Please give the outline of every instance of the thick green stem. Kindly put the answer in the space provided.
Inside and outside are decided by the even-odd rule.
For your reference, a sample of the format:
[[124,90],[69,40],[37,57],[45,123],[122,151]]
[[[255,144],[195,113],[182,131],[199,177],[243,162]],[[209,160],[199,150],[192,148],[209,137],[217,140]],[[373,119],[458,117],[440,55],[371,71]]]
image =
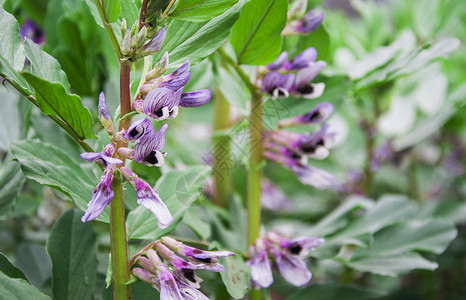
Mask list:
[[119,173],[116,174],[112,182],[112,189],[114,192],[114,196],[111,202],[110,231],[111,237],[111,253],[113,284],[113,299],[118,300],[124,300],[131,299],[131,291],[130,286],[126,286],[125,284],[129,279],[128,251],[127,246],[125,222],[125,210],[123,198],[123,192],[122,181]]
[[[214,137],[213,164],[214,189],[215,191],[214,201],[218,206],[225,207],[231,194],[232,181],[231,174],[231,163],[230,159],[231,155],[230,138],[228,135],[222,135]],[[214,131],[216,132],[228,129],[230,125],[229,114],[229,104],[222,93],[218,89],[215,94],[214,109]]]

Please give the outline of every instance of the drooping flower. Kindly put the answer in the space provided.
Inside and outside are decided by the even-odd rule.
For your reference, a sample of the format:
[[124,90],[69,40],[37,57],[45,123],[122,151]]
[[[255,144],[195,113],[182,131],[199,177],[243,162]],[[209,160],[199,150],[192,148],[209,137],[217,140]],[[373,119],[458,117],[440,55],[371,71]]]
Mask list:
[[102,164],[115,164],[120,165],[123,163],[120,159],[112,157],[115,152],[115,148],[113,144],[108,144],[104,149],[102,152],[85,152],[80,154],[80,157],[85,160],[89,162],[93,162],[95,161]]
[[106,206],[110,203],[113,198],[114,194],[113,190],[111,189],[111,185],[113,177],[115,170],[115,164],[109,164],[106,168],[103,175],[100,180],[98,184],[94,190],[92,194],[91,200],[88,202],[87,209],[84,216],[81,218],[82,222],[87,222],[96,219],[102,213]]
[[313,47],[309,47],[294,57],[285,67],[289,70],[297,70],[302,69],[308,67],[314,62],[317,57],[317,52],[315,48]]
[[284,75],[274,71],[267,73],[264,77],[262,81],[262,92],[266,92],[274,98],[285,98],[289,96],[289,91],[293,89],[293,85],[295,81],[295,75],[292,73]]
[[160,300],[174,300],[183,299],[178,286],[173,275],[168,271],[163,263],[160,259],[155,251],[150,249],[145,252],[151,264],[155,267],[160,295]]
[[164,163],[164,157],[166,153],[159,151],[164,147],[165,143],[165,132],[168,126],[166,123],[161,128],[159,132],[154,132],[145,134],[135,146],[134,149],[134,159],[136,162],[151,166],[162,166]]
[[180,100],[182,92],[182,88],[175,91],[167,87],[160,88],[156,88],[150,91],[145,98],[143,105],[143,112],[158,121],[175,118],[178,114],[178,107]]
[[183,107],[198,107],[203,105],[210,101],[211,97],[211,91],[208,89],[205,89],[197,91],[184,93],[181,96],[180,100],[179,105]]
[[295,83],[291,92],[294,96],[299,97],[310,99],[317,98],[321,96],[325,88],[325,83],[313,83],[311,82],[317,75],[327,64],[323,61],[318,61],[313,63],[312,63],[307,67],[298,70],[296,77]]
[[299,125],[310,124],[317,124],[326,121],[333,113],[334,109],[333,105],[328,102],[322,102],[317,105],[313,110],[308,113],[301,115],[285,119],[279,120],[279,127],[281,128]]
[[307,266],[306,262],[302,259],[298,258],[276,248],[272,247],[269,250],[274,257],[277,267],[281,276],[287,281],[292,284],[296,286],[301,286],[306,284],[312,279],[312,275]]
[[173,218],[168,209],[159,196],[156,191],[154,191],[150,185],[142,180],[133,172],[125,167],[121,167],[120,171],[128,182],[133,186],[136,191],[137,197],[137,203],[141,205],[153,213],[157,219],[158,224],[159,228],[166,228],[173,222]]
[[260,236],[250,248],[251,258],[246,263],[251,269],[251,279],[257,287],[266,288],[270,286],[273,282],[272,268],[272,264],[268,256],[267,250],[265,246],[264,242]]
[[224,271],[225,269],[219,262],[219,258],[234,255],[234,253],[229,251],[206,251],[185,245],[181,242],[175,240],[169,237],[162,237],[161,242],[171,249],[184,256],[191,262],[194,264],[201,264],[205,265],[204,269],[208,270],[218,272]]
[[267,240],[277,245],[291,255],[305,257],[309,254],[309,250],[317,248],[325,242],[324,238],[314,237],[303,237],[290,240],[287,239],[272,231],[267,233]]
[[308,13],[298,20],[293,21],[288,24],[285,28],[282,33],[283,35],[300,34],[308,34],[314,32],[322,23],[325,16],[324,12],[319,13],[315,8],[308,12]]
[[152,123],[148,118],[144,118],[131,124],[132,125],[128,128],[123,136],[126,140],[133,142],[143,137],[143,136],[152,134],[154,131]]

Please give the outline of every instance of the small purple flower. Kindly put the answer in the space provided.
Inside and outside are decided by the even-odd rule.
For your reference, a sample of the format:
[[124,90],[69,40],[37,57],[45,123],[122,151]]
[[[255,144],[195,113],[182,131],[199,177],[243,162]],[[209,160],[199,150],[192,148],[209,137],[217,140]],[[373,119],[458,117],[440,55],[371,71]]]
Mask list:
[[301,33],[310,33],[315,31],[321,24],[322,23],[325,16],[324,12],[318,13],[317,9],[313,8],[315,9],[310,10],[304,17],[297,21],[299,22],[297,27],[296,28],[297,31]]
[[316,248],[323,244],[326,241],[322,238],[316,237],[306,237],[298,238],[293,240],[289,240],[279,235],[274,232],[267,232],[267,239],[273,243],[278,245],[289,254],[295,256],[299,256],[305,258],[309,254],[309,250]]
[[25,20],[23,24],[20,27],[19,32],[23,41],[24,41],[25,37],[30,39],[35,43],[40,45],[44,43],[44,33],[42,29],[37,26],[37,24],[30,20]]
[[280,274],[285,280],[292,284],[296,286],[301,286],[306,284],[312,279],[312,275],[307,266],[306,262],[301,258],[296,257],[278,249],[271,247],[269,250],[273,255]]
[[178,113],[178,107],[182,93],[182,89],[175,91],[171,89],[162,87],[163,88],[156,88],[150,91],[145,98],[143,103],[143,107],[144,113],[159,121],[166,119],[171,119],[176,117]]
[[225,269],[218,261],[219,257],[224,257],[234,255],[234,253],[229,251],[206,251],[198,249],[193,247],[187,246],[180,242],[168,237],[163,237],[161,240],[163,244],[164,244],[171,249],[184,256],[191,262],[195,264],[201,264],[205,265],[205,269],[208,270],[218,272],[224,271]]
[[[170,89],[173,91],[177,91],[183,88],[185,84],[189,81],[191,73],[189,72],[190,66],[190,61],[189,59],[184,63],[180,67],[170,74],[157,78],[152,79],[148,82],[141,86],[140,93],[141,91],[142,97],[146,95],[151,91],[156,88],[165,88]],[[153,78],[153,75],[148,76]],[[168,54],[167,57],[168,60]]]
[[178,285],[180,293],[182,294],[183,298],[183,299],[190,300],[209,300],[209,298],[205,296],[205,295],[195,288],[187,284],[181,280],[177,277],[175,277],[175,280]]
[[317,52],[315,48],[313,47],[309,47],[296,56],[291,60],[287,66],[288,71],[289,70],[297,70],[309,67],[315,60],[317,56]]
[[285,119],[279,121],[279,127],[283,128],[293,126],[304,124],[317,124],[326,121],[333,113],[334,109],[333,105],[328,102],[322,102],[317,105],[313,110],[308,113],[291,118]]
[[316,61],[318,62],[311,63],[308,67],[298,70],[294,87],[290,93],[297,97],[301,97],[311,99],[317,98],[321,96],[325,88],[325,83],[310,83],[317,75],[327,64],[323,61]]
[[183,107],[198,107],[203,105],[209,102],[211,98],[211,91],[208,89],[205,89],[197,91],[184,93],[181,96],[180,100],[179,105]]
[[166,123],[161,128],[159,132],[154,133],[145,134],[135,146],[134,149],[134,159],[136,162],[151,166],[162,166],[164,163],[164,157],[166,153],[159,151],[164,147],[165,143],[165,132],[168,126]]
[[295,80],[295,74],[292,73],[284,75],[274,71],[266,73],[262,81],[262,92],[266,92],[274,98],[279,98],[283,97],[285,98],[289,96],[289,91],[293,89],[293,85]]
[[105,100],[105,96],[103,91],[102,91],[99,96],[98,111],[98,118],[108,133],[109,135],[113,135],[114,131],[113,123],[110,116],[108,112],[108,108]]
[[271,70],[278,70],[284,67],[288,62],[288,53],[287,51],[283,51],[275,60],[275,61],[268,65],[267,66],[268,69]]
[[123,137],[129,141],[133,142],[147,135],[153,134],[154,132],[153,126],[151,121],[147,118],[145,118],[140,120],[133,123],[132,124],[127,130]]
[[273,211],[281,211],[290,209],[291,205],[290,200],[286,196],[283,191],[267,179],[263,179],[261,191],[261,204],[262,208]]
[[173,222],[173,218],[168,209],[159,196],[152,188],[149,184],[138,178],[136,174],[127,168],[123,167],[119,169],[128,182],[133,186],[136,191],[137,197],[137,203],[149,210],[154,214],[157,219],[159,228],[163,229],[169,226]]
[[132,271],[133,275],[139,279],[152,285],[157,281],[156,276],[142,268],[136,268],[138,267],[132,269]]
[[115,164],[109,164],[105,170],[104,173],[95,189],[92,194],[91,200],[88,202],[87,209],[84,216],[81,218],[82,222],[87,222],[96,219],[102,213],[106,206],[110,203],[113,198],[114,194],[113,190],[111,189],[111,185],[115,168]]
[[83,159],[89,162],[102,162],[110,164],[115,164],[120,165],[123,163],[120,159],[112,157],[115,151],[115,147],[111,144],[109,144],[105,147],[103,152],[89,152],[81,153],[80,156]]
[[262,238],[258,238],[254,244],[250,248],[251,258],[246,263],[251,269],[251,279],[257,287],[265,288],[269,287],[273,282],[272,268],[272,264],[268,257],[268,254],[264,242]]
[[156,253],[156,252],[150,249],[145,252],[152,265],[156,268],[156,272],[160,294],[160,300],[182,300],[184,299],[180,292],[179,288],[173,276],[166,268]]
[[315,168],[300,163],[296,163],[289,166],[289,167],[296,175],[300,181],[304,184],[313,186],[318,189],[325,189],[333,187],[335,184],[335,178],[329,173],[321,169]]
[[164,41],[165,40],[166,32],[165,26],[163,26],[156,34],[147,44],[143,46],[142,53],[143,56],[148,55],[153,55],[157,53],[161,48]]

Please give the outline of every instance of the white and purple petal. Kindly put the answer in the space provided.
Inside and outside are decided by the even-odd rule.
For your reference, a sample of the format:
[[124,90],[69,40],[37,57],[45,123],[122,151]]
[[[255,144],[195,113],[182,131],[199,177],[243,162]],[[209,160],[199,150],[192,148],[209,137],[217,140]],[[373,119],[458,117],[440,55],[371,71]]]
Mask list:
[[92,194],[91,200],[88,202],[87,209],[84,216],[81,218],[82,222],[87,222],[96,219],[102,213],[106,206],[110,203],[113,198],[114,194],[113,190],[111,188],[111,183],[113,178],[113,174],[115,170],[115,165],[110,165],[105,169],[104,173],[95,189]]

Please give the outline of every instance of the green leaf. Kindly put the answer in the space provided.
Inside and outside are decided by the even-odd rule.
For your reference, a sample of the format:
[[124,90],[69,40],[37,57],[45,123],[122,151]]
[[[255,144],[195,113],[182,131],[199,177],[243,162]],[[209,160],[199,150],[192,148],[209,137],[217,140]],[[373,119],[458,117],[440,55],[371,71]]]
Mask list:
[[23,73],[23,75],[30,84],[34,87],[37,101],[42,112],[48,115],[54,115],[59,117],[70,126],[80,139],[96,138],[92,129],[93,123],[91,115],[88,109],[81,104],[80,97],[74,94],[69,94],[60,83],[51,83],[35,76],[29,73]]
[[139,19],[139,10],[136,5],[132,0],[121,0],[120,3],[120,17],[124,18],[126,21],[128,26],[131,27],[134,22]]
[[32,67],[32,74],[33,74],[47,81],[52,82],[57,82],[61,84],[65,89],[67,93],[70,93],[70,86],[67,77],[65,73],[56,59],[44,51],[36,44],[30,40],[26,39],[24,46],[27,58],[30,60]]
[[226,270],[220,273],[223,282],[229,294],[235,299],[242,299],[245,295],[248,290],[249,282],[249,276],[250,274],[249,269],[246,265],[241,255],[236,255],[227,257],[222,260],[222,264],[224,265]]
[[85,223],[81,221],[82,213],[75,210],[69,210],[55,223],[51,230],[46,247],[52,262],[52,294],[54,299],[61,299],[65,300],[74,299],[78,300],[85,299],[93,299],[93,294],[96,283],[97,260],[96,253],[96,236],[90,223]]
[[103,0],[102,2],[106,19],[109,23],[113,23],[113,22],[117,21],[120,11],[120,4],[119,0]]
[[211,233],[211,231],[210,224],[201,219],[199,210],[195,208],[189,208],[191,209],[187,209],[185,214],[183,218],[183,223],[184,223],[190,227],[193,232],[195,232],[201,239],[206,240],[210,237]]
[[24,50],[21,43],[21,39],[19,33],[19,28],[18,24],[16,20],[11,14],[7,13],[4,9],[0,7],[0,42],[0,56],[4,58],[10,65],[14,70],[19,71],[23,68],[24,62],[25,61],[24,54]]
[[38,287],[42,287],[44,283],[50,280],[51,272],[51,267],[50,260],[48,256],[44,245],[40,245],[29,242],[22,242],[17,249],[15,255],[15,265],[22,270],[28,279],[31,284]]
[[191,65],[196,64],[212,53],[221,46],[228,36],[231,28],[239,16],[239,13],[243,4],[243,0],[241,0],[221,15],[207,22],[199,22],[195,23],[178,20],[173,20],[168,26],[165,40],[161,49],[155,57],[154,61],[159,61],[165,50],[169,52],[170,67],[174,67],[180,65],[185,62],[187,58],[191,59]]
[[182,171],[172,171],[164,175],[158,180],[155,189],[168,208],[175,221],[168,227],[164,229],[158,228],[156,217],[148,210],[141,206],[130,212],[127,219],[127,231],[129,239],[146,239],[155,240],[169,233],[175,229],[177,223],[181,221],[187,208],[189,208],[198,197],[203,187],[210,168],[203,166],[194,166]]
[[[68,154],[53,146],[45,144],[41,142],[29,141],[20,141],[12,144],[10,150],[17,161],[21,164],[21,168],[25,176],[41,184],[47,185],[57,189],[69,196],[80,210],[85,211],[87,207],[87,202],[90,201],[92,192],[97,183],[86,174],[80,166],[71,159]],[[97,220],[109,223],[109,209],[107,208]]]
[[21,130],[21,120],[22,118],[18,109],[18,94],[10,90],[5,87],[0,87],[0,97],[4,104],[0,111],[0,149],[4,151],[8,150],[10,143],[20,138]]
[[196,22],[208,21],[215,17],[219,16],[223,13],[233,5],[239,1],[237,0],[179,0],[175,9],[171,12],[169,16],[173,18],[187,21]]
[[408,272],[414,269],[420,269],[433,270],[437,268],[438,264],[427,260],[420,255],[415,253],[408,253],[400,255],[378,256],[361,257],[350,261],[347,265],[359,271],[368,272],[379,275],[395,277]]
[[230,40],[237,57],[237,61],[242,64],[264,65],[273,61],[279,53],[281,48],[283,37],[282,39],[281,33],[286,24],[287,16],[287,9],[288,1],[284,0],[257,0],[255,1],[250,1],[244,5],[240,17],[232,29]]
[[26,282],[25,280],[16,278],[17,279],[7,277],[4,273],[0,273],[0,281],[1,299],[16,300],[22,300],[26,299],[31,300],[43,300],[49,299],[51,298],[43,294],[35,287]]
[[20,165],[16,162],[12,161],[8,163],[1,166],[0,171],[0,216],[4,215],[10,212],[11,205],[13,204],[25,181],[24,176],[20,169]]
[[310,285],[301,289],[290,297],[289,300],[306,300],[310,299],[329,300],[339,299],[352,300],[357,300],[374,299],[382,296],[382,294],[372,291],[365,290],[349,286],[345,286],[334,284],[330,284],[314,283]]
[[11,278],[16,278],[23,279],[28,282],[28,280],[22,271],[14,266],[3,253],[0,253],[0,273],[2,273],[7,276]]

